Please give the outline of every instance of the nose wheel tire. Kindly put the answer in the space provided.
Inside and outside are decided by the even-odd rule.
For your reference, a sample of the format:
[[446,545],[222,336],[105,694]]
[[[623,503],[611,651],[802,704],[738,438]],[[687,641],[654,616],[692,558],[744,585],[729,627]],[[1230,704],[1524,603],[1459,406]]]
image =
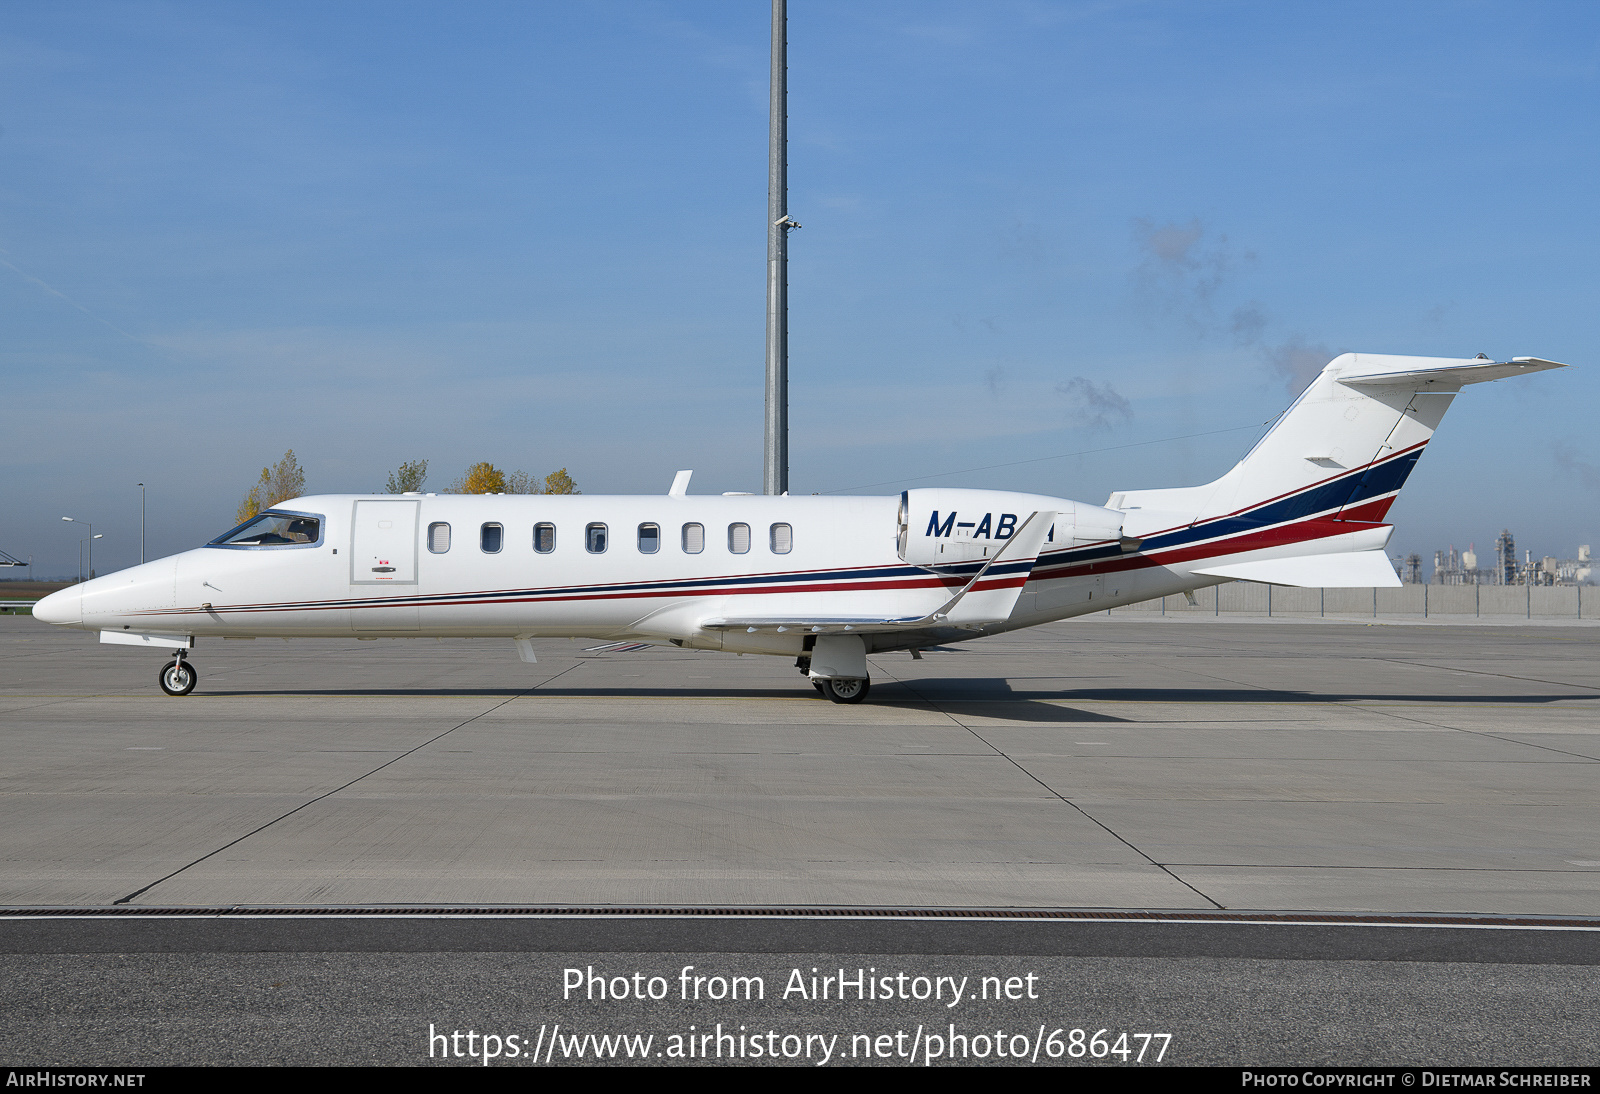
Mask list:
[[158,681],[162,690],[169,696],[182,696],[193,692],[198,680],[198,675],[193,666],[186,661],[173,660],[160,670]]
[[827,698],[836,703],[847,704],[859,703],[865,699],[870,689],[869,679],[835,678],[824,681],[819,681],[820,689]]

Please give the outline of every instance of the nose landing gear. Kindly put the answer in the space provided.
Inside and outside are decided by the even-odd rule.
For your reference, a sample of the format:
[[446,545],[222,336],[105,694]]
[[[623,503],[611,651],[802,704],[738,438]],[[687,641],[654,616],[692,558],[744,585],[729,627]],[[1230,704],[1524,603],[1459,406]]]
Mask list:
[[198,676],[193,665],[184,659],[181,650],[173,660],[162,667],[158,676],[158,681],[163,692],[169,696],[182,696],[191,693],[197,684]]

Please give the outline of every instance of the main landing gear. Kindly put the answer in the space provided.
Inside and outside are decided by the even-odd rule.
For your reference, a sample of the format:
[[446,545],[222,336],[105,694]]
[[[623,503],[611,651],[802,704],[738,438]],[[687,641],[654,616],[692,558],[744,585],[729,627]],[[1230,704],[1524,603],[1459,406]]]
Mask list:
[[836,703],[847,704],[861,703],[867,696],[870,688],[870,680],[862,678],[835,678],[816,681],[819,691],[827,698]]
[[185,659],[181,650],[173,660],[162,667],[158,676],[158,681],[162,690],[169,696],[182,696],[193,692],[198,680],[198,675],[193,665]]
[[820,694],[836,703],[847,704],[860,703],[866,698],[870,689],[870,680],[865,678],[836,678],[826,679],[809,677],[811,658],[803,655],[796,661],[796,666],[802,673],[807,675],[813,685]]

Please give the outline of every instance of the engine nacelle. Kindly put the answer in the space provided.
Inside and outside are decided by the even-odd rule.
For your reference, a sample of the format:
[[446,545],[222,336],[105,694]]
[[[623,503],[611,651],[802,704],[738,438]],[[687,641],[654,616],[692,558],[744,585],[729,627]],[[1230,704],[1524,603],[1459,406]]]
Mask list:
[[899,511],[898,550],[902,560],[913,565],[936,567],[993,558],[1033,511],[1056,512],[1055,522],[1046,540],[1045,550],[1119,541],[1122,537],[1122,512],[1064,499],[1023,493],[956,489],[916,489],[903,492]]

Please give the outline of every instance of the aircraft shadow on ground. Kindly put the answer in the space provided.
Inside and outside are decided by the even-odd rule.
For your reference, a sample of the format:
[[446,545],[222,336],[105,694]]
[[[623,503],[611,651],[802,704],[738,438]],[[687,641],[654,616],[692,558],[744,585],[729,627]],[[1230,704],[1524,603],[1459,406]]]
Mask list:
[[[1600,694],[1566,693],[1447,694],[1426,692],[1334,691],[1240,688],[1148,687],[1044,687],[983,678],[947,678],[906,681],[904,685],[926,700],[963,702],[984,701],[1009,702],[1026,701],[1179,702],[1203,704],[1319,703],[1365,701],[1411,702],[1450,706],[1494,704],[1540,704],[1577,700],[1600,700]],[[878,698],[880,689],[894,686],[875,683],[872,698]]]
[[[655,688],[582,687],[519,689],[476,688],[254,689],[200,691],[196,695],[223,698],[301,697],[364,698],[478,697],[511,699],[548,697],[606,699],[813,700],[824,705],[827,701],[805,686],[797,688],[761,688],[733,690],[713,687]],[[1052,696],[996,695],[991,687],[986,692],[975,689],[970,696],[942,694],[936,698],[921,695],[892,680],[874,684],[871,696],[862,706],[877,704],[920,707],[936,711],[940,702],[959,702],[961,715],[1044,723],[1092,722],[1127,722],[1131,719],[1038,701]]]
[[689,698],[730,700],[745,699],[785,699],[812,698],[825,702],[813,690],[806,688],[771,688],[735,689],[711,687],[655,688],[627,687],[532,687],[386,688],[382,687],[305,689],[297,688],[205,689],[203,683],[196,696],[249,698],[270,696],[295,697],[379,698],[392,697],[447,697],[526,698],[551,697],[612,699],[656,699]]
[[[906,681],[877,680],[866,702],[936,706],[942,703],[960,703],[966,712],[988,703],[1008,710],[1002,717],[1047,721],[1126,721],[1114,716],[1052,705],[1061,702],[1176,702],[1200,704],[1316,704],[1364,701],[1404,702],[1445,706],[1474,706],[1498,704],[1535,705],[1576,700],[1600,701],[1600,695],[1543,693],[1466,695],[1411,692],[1296,691],[1267,689],[1160,687],[1127,688],[1017,687],[1007,681],[984,678],[945,678]],[[660,687],[621,686],[481,687],[241,688],[200,690],[196,696],[225,697],[303,696],[308,697],[550,697],[612,699],[710,699],[721,700],[824,699],[802,683],[792,686],[743,688],[710,686]],[[1033,706],[1038,717],[1018,711],[1023,706]]]

